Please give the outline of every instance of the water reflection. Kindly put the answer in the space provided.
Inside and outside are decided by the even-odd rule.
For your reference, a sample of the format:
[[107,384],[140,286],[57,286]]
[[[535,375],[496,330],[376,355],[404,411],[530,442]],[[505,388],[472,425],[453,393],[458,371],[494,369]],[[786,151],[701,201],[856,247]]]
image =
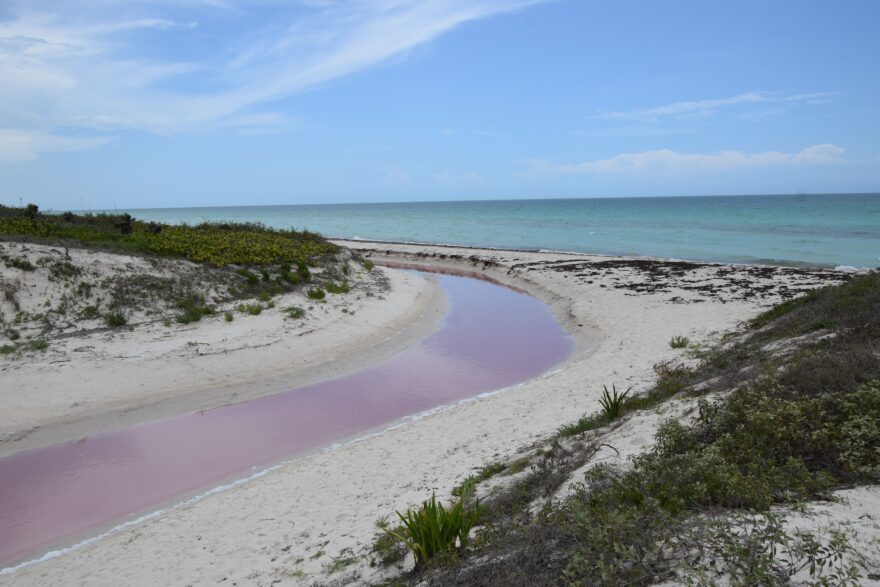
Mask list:
[[570,354],[573,344],[544,304],[517,291],[466,277],[442,275],[438,279],[447,292],[452,305],[440,329],[421,343],[383,363],[354,374],[236,405],[166,419],[74,442],[11,455],[0,460],[0,563],[7,563],[130,515],[149,510],[185,494],[220,483],[245,472],[422,411],[526,380],[547,370]]

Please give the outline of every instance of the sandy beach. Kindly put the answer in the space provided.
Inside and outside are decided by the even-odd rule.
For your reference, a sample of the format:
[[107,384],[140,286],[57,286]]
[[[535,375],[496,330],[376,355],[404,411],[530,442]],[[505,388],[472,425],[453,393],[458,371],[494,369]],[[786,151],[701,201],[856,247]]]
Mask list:
[[[221,313],[193,324],[164,323],[141,315],[132,329],[110,329],[99,323],[65,329],[53,336],[48,350],[25,359],[0,361],[0,401],[5,408],[0,423],[0,455],[120,428],[143,421],[240,402],[350,373],[394,354],[435,329],[444,313],[446,300],[438,285],[407,272],[377,270],[355,276],[356,291],[317,305],[301,292],[276,297],[274,307],[254,316],[240,314],[230,323]],[[136,278],[157,271],[144,258],[74,249],[70,251],[71,262],[103,276],[124,273]],[[21,306],[27,310],[55,300],[59,288],[40,271],[25,273],[3,266],[3,280],[24,282]],[[50,255],[52,247],[4,243],[4,251],[34,260]],[[282,309],[289,306],[314,307],[300,320],[287,319]],[[161,269],[185,274],[199,269],[197,265],[181,261]]]
[[[576,342],[576,349],[563,367],[523,384],[403,421],[360,438],[290,461],[258,478],[164,512],[58,556],[0,576],[0,585],[95,585],[200,584],[254,585],[370,582],[383,576],[363,557],[348,565],[333,562],[368,554],[377,519],[425,499],[433,490],[444,500],[461,479],[488,462],[508,460],[545,439],[560,426],[594,410],[603,385],[643,390],[655,379],[654,364],[683,356],[669,345],[671,336],[685,336],[697,343],[713,342],[761,309],[810,289],[840,282],[846,275],[826,270],[683,262],[649,259],[349,241],[339,242],[380,265],[367,280],[383,279],[384,294],[352,301],[355,316],[332,307],[312,322],[294,327],[270,314],[223,325],[222,318],[169,331],[156,324],[127,333],[98,332],[72,337],[37,361],[3,364],[2,454],[167,415],[244,400],[355,370],[400,350],[435,328],[445,308],[442,294],[434,283],[397,269],[413,267],[482,275],[526,291],[546,302]],[[676,414],[674,404],[661,413],[631,419],[617,431],[624,456],[649,445],[658,421]]]

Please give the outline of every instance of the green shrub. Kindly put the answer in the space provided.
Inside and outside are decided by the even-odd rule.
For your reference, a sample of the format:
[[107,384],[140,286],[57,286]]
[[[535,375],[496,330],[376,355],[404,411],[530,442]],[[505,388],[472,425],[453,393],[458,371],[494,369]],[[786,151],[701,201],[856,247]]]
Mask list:
[[234,313],[228,311],[224,313],[224,318],[226,322],[232,322],[234,319]]
[[325,297],[325,293],[323,289],[319,288],[311,288],[307,291],[307,295],[309,299],[319,300],[323,300]]
[[689,338],[682,336],[674,336],[670,341],[670,347],[674,349],[685,348],[689,345]]
[[289,307],[285,309],[286,317],[293,319],[299,319],[304,318],[305,312],[302,308],[298,307]]
[[619,395],[614,384],[612,387],[613,392],[609,393],[606,386],[603,385],[603,394],[599,401],[603,415],[608,422],[616,419],[621,415],[624,405],[624,401],[631,391],[632,387],[628,388],[625,392]]
[[200,297],[192,297],[178,303],[178,308],[183,311],[175,317],[176,322],[183,324],[187,324],[201,320],[203,316],[213,315],[215,312],[212,307],[204,304],[204,298]]
[[163,225],[141,222],[125,214],[30,214],[27,208],[4,207],[0,211],[0,234],[40,239],[66,239],[113,250],[179,257],[216,266],[234,265],[259,266],[296,262],[299,267],[303,259],[335,254],[339,248],[317,234],[305,231],[271,229],[259,224],[229,223],[203,223],[195,226],[183,225]]
[[465,496],[461,497],[455,506],[446,510],[432,492],[431,500],[424,502],[418,510],[409,509],[405,514],[397,513],[403,525],[402,531],[385,529],[384,531],[400,540],[413,552],[417,567],[424,567],[431,559],[440,554],[459,552],[467,548],[470,531],[480,516],[479,506],[469,511],[465,509]]
[[335,294],[342,294],[350,292],[351,288],[349,284],[344,282],[340,283],[332,282],[327,282],[324,286],[327,292]]
[[11,344],[5,344],[0,347],[0,355],[5,355],[13,353],[18,349],[17,345]]
[[368,260],[363,260],[362,264],[365,270],[369,272],[370,270],[371,272],[374,267],[374,263],[372,261]]
[[260,304],[239,304],[237,307],[238,311],[250,315],[259,315],[263,310],[263,306]]
[[13,341],[18,340],[20,337],[20,333],[17,331],[13,329],[8,329],[5,333],[8,338]]
[[115,328],[123,326],[127,324],[127,318],[123,313],[119,312],[111,312],[105,315],[105,323],[110,327]]
[[80,313],[80,316],[85,319],[96,319],[100,317],[100,312],[97,306],[90,305],[83,308]]
[[22,258],[12,258],[4,256],[4,260],[5,264],[9,267],[15,268],[27,272],[34,271],[36,268],[31,262],[26,259]]
[[248,284],[253,285],[259,284],[260,280],[258,275],[246,269],[240,269],[236,272],[241,276],[244,277]]
[[34,351],[40,351],[44,350],[48,348],[49,344],[46,340],[42,339],[35,339],[28,342],[28,349]]

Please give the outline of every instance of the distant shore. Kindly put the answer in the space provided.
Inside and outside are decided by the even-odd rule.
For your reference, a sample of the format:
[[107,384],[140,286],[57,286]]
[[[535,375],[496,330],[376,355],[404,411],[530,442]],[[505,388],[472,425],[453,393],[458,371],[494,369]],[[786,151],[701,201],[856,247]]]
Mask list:
[[[0,577],[0,584],[36,584],[83,581],[92,585],[187,581],[255,583],[328,581],[338,578],[327,564],[332,559],[368,554],[376,519],[417,503],[434,491],[443,499],[462,478],[491,460],[508,460],[564,425],[593,410],[603,384],[644,389],[654,381],[653,364],[682,356],[668,344],[672,336],[684,336],[697,343],[709,342],[766,307],[804,291],[846,280],[849,274],[829,270],[684,262],[634,257],[615,257],[357,241],[336,241],[379,265],[476,273],[535,295],[548,304],[579,345],[567,364],[532,381],[406,421],[365,438],[291,462],[265,476],[123,530],[60,557]],[[413,333],[422,333],[438,310],[427,286],[402,271],[381,269],[390,281],[390,290],[374,309],[360,308],[355,321],[335,323],[327,332],[345,332],[374,312],[373,329],[392,314],[401,325],[419,322]],[[650,420],[617,447],[624,457],[650,444],[657,421]],[[374,339],[366,332],[362,344],[335,347],[335,357],[359,366]],[[41,371],[27,367],[30,385],[56,377],[47,362]],[[364,581],[382,576],[363,562],[352,567]],[[109,389],[126,377],[125,371],[103,371]],[[237,383],[242,390],[256,373],[250,370]],[[179,345],[198,331],[175,334]],[[196,535],[205,548],[194,547]]]

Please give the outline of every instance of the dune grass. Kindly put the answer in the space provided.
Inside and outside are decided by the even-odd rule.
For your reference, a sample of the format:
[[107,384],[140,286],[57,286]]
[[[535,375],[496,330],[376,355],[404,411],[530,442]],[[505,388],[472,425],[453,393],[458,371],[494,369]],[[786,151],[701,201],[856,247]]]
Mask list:
[[[599,465],[589,469],[574,491],[561,499],[545,501],[598,451],[601,429],[611,421],[600,412],[562,428],[549,449],[536,452],[527,475],[483,500],[482,526],[474,538],[472,551],[443,566],[407,578],[409,584],[443,585],[459,583],[489,585],[567,584],[574,585],[648,585],[665,581],[685,584],[784,585],[797,575],[809,585],[853,585],[880,568],[872,553],[858,552],[845,528],[832,528],[822,535],[786,530],[784,511],[771,507],[825,498],[838,488],[880,483],[880,276],[874,272],[843,285],[822,289],[763,313],[735,341],[696,353],[701,363],[692,369],[666,363],[655,366],[659,382],[646,393],[622,398],[620,417],[677,396],[697,402],[695,417],[686,423],[671,421],[659,427],[653,447],[635,457],[628,466]],[[786,341],[785,353],[767,351],[766,343]]]

